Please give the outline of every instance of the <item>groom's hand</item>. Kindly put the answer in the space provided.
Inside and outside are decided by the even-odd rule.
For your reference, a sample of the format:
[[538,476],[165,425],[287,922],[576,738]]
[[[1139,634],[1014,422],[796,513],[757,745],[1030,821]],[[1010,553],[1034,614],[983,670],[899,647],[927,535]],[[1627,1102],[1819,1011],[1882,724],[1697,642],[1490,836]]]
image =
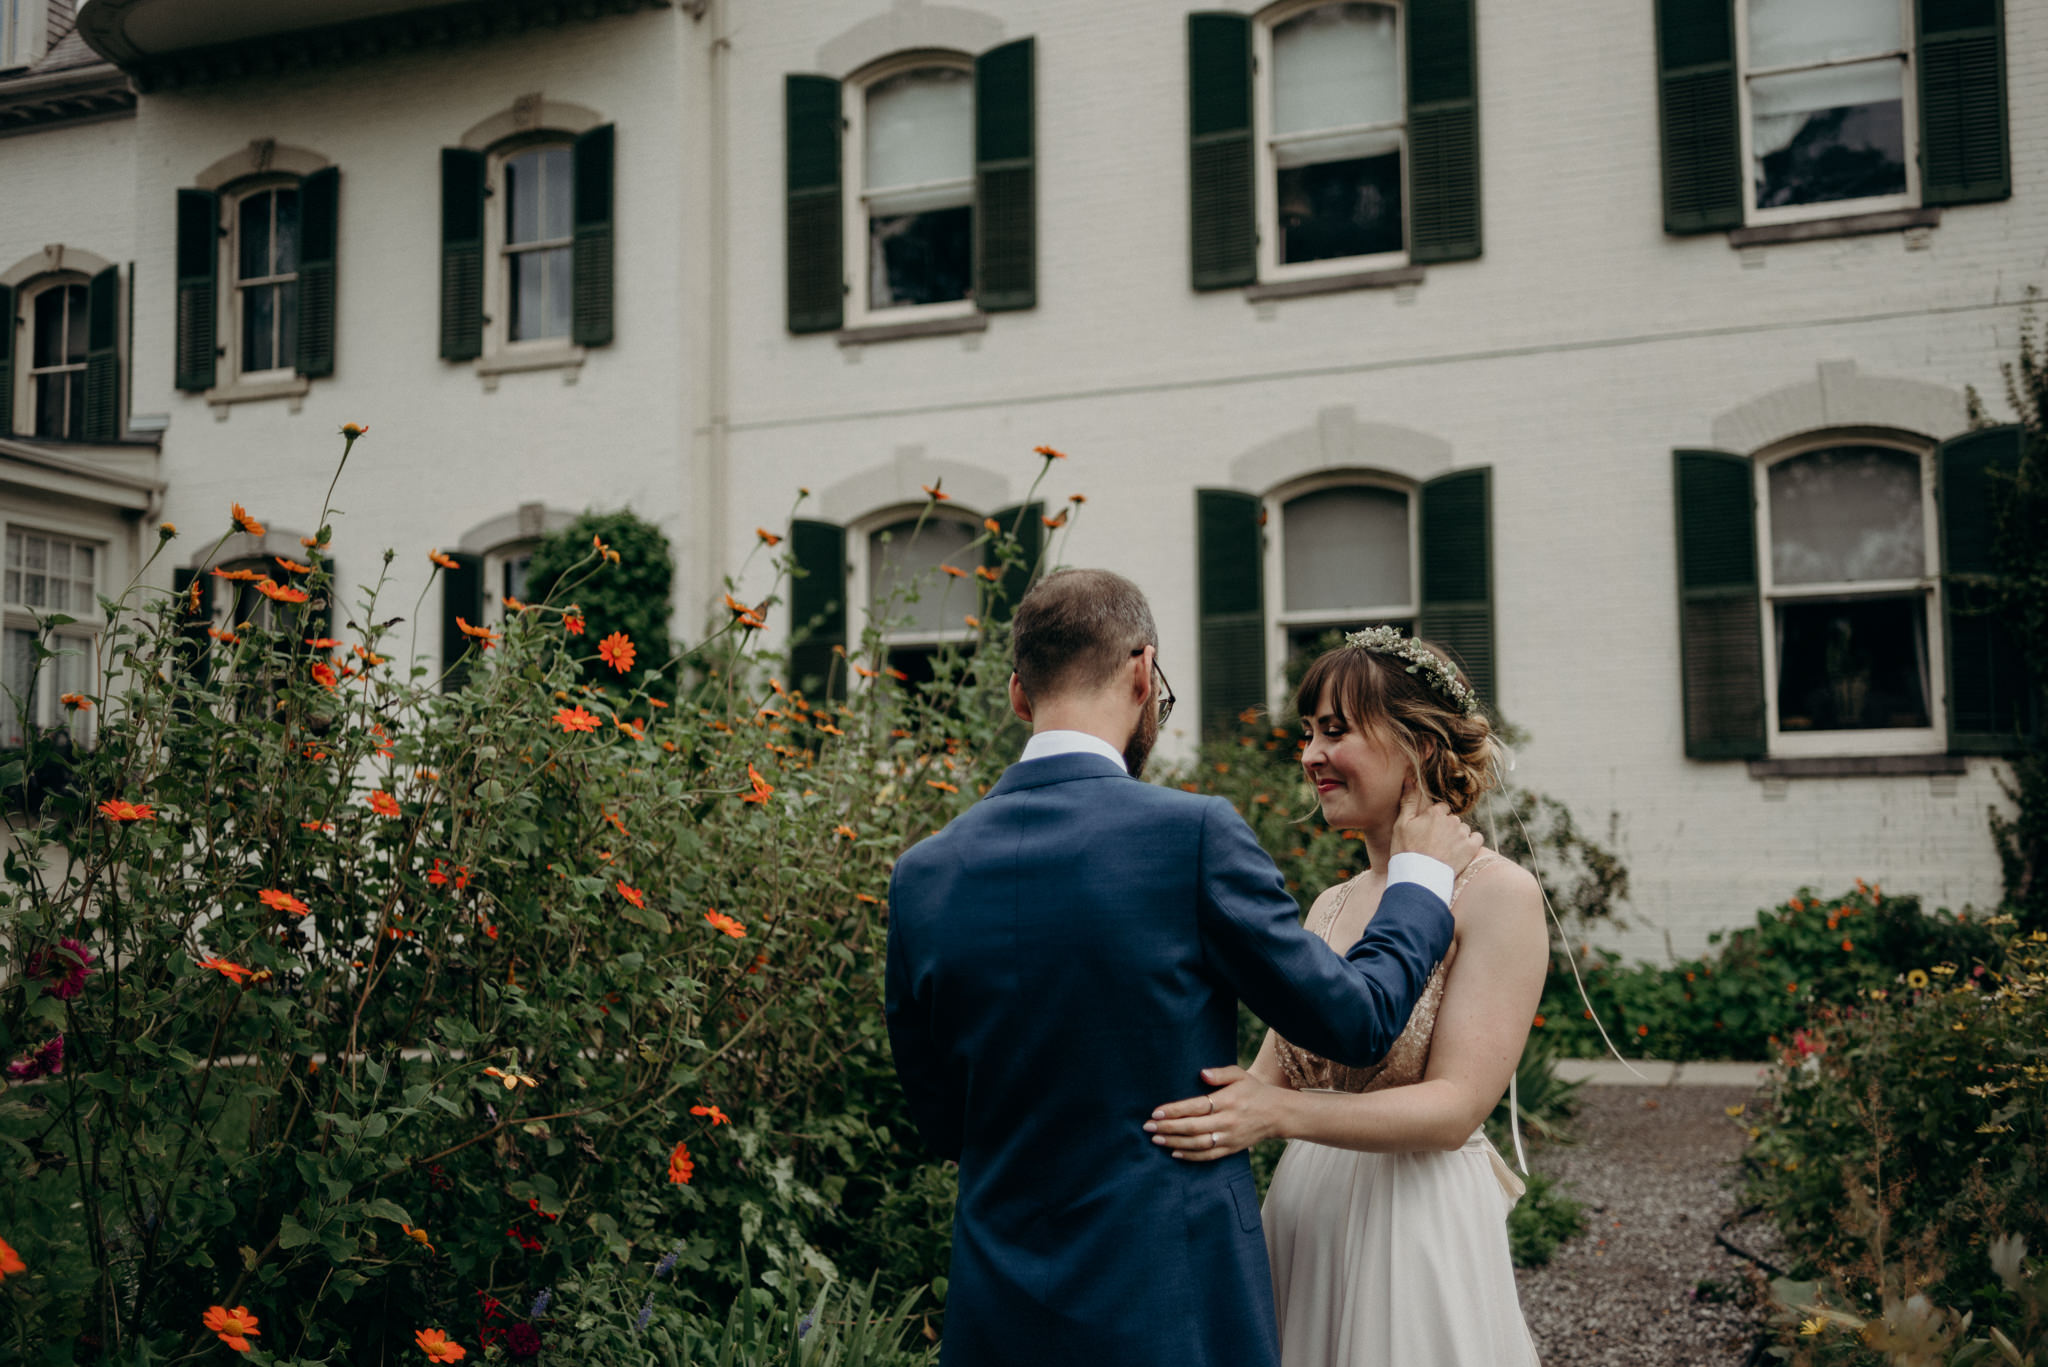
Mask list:
[[1450,867],[1454,878],[1484,849],[1484,837],[1452,814],[1444,803],[1425,804],[1412,779],[1405,784],[1394,828],[1390,855],[1416,853],[1436,859]]
[[1238,1066],[1203,1069],[1201,1078],[1221,1090],[1157,1108],[1143,1128],[1152,1136],[1154,1144],[1169,1149],[1175,1159],[1204,1162],[1223,1158],[1271,1138],[1284,1137],[1283,1114],[1290,1092],[1260,1081]]

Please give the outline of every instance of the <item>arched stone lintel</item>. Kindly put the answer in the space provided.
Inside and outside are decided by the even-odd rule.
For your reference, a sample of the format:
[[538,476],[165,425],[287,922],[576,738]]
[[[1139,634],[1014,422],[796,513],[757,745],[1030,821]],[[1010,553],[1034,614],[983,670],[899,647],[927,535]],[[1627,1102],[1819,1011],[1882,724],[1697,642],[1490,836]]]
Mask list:
[[1961,391],[1921,380],[1860,374],[1854,360],[1820,362],[1814,379],[1776,389],[1719,414],[1712,420],[1711,433],[1715,447],[1745,454],[1755,453],[1806,433],[1838,428],[1888,428],[1941,441],[1968,429],[1967,398]]
[[510,543],[535,539],[559,530],[575,520],[576,514],[535,502],[520,505],[516,510],[479,523],[463,533],[455,548],[463,553],[484,555]]
[[975,55],[1001,43],[1006,29],[1000,17],[960,6],[926,4],[921,0],[896,0],[887,12],[872,16],[827,41],[817,50],[817,71],[841,80],[874,63],[897,53],[921,50],[957,51]]
[[1384,472],[1420,483],[1453,468],[1451,443],[1427,433],[1387,423],[1360,421],[1353,407],[1342,405],[1321,409],[1313,425],[1292,431],[1252,449],[1235,459],[1230,466],[1231,483],[1240,488],[1263,494],[1318,474],[1355,470]]
[[194,185],[199,189],[217,190],[246,177],[265,174],[283,174],[303,176],[325,168],[331,164],[328,158],[308,149],[278,143],[273,139],[256,139],[244,148],[215,162],[194,178]]
[[90,277],[116,264],[96,254],[61,244],[49,244],[39,251],[21,259],[0,276],[0,286],[18,286],[40,275],[62,272],[76,272]]
[[187,567],[195,569],[211,566],[231,566],[241,561],[281,557],[304,563],[308,551],[300,539],[308,534],[289,529],[269,527],[261,537],[238,531],[226,538],[217,548],[210,544],[197,549],[187,561]]
[[463,134],[460,145],[471,150],[484,151],[511,137],[545,130],[579,135],[601,125],[604,120],[598,112],[578,104],[547,99],[537,92],[519,97],[510,107],[481,121]]
[[798,518],[817,518],[844,526],[862,524],[889,510],[926,501],[923,485],[939,483],[957,504],[986,513],[1011,503],[1011,485],[1007,479],[976,466],[925,456],[921,446],[900,447],[892,460],[855,473],[814,495],[797,509]]

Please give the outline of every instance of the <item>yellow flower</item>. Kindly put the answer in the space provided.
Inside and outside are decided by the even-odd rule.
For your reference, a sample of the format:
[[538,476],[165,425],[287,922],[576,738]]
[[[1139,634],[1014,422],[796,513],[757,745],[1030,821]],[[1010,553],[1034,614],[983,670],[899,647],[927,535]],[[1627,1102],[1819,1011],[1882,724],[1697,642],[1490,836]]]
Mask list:
[[1826,1320],[1820,1316],[1815,1316],[1803,1321],[1800,1326],[1800,1333],[1805,1336],[1816,1336],[1822,1333],[1826,1327]]
[[1734,1105],[1724,1108],[1725,1114],[1732,1118],[1741,1117],[1745,1111],[1745,1105],[1739,1103]]
[[1907,986],[1914,989],[1925,989],[1929,984],[1929,977],[1927,973],[1919,969],[1909,970],[1906,976]]

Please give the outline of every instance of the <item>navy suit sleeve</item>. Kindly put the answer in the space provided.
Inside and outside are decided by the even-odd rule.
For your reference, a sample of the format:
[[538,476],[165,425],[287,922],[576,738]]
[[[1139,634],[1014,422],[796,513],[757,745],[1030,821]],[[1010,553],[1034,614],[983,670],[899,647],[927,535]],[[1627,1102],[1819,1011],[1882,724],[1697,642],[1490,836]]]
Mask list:
[[963,1145],[964,1099],[951,1079],[932,1027],[931,1004],[918,995],[912,957],[900,928],[896,879],[892,876],[885,976],[885,1015],[897,1073],[913,1118],[927,1145],[941,1157],[958,1160]]
[[1363,936],[1341,957],[1298,923],[1298,908],[1274,863],[1230,804],[1219,799],[1205,809],[1198,909],[1208,959],[1255,1014],[1293,1043],[1348,1066],[1367,1066],[1380,1060],[1400,1034],[1437,963],[1450,947],[1454,923],[1443,900],[1416,883],[1390,885]]

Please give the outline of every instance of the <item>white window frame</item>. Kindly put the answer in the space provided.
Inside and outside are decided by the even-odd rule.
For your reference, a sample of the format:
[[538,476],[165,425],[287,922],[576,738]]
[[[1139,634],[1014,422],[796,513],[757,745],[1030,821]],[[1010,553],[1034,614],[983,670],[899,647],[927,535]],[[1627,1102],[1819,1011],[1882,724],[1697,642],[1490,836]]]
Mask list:
[[[507,265],[508,256],[524,251],[558,247],[571,249],[573,278],[574,134],[554,129],[543,129],[502,141],[488,149],[486,160],[485,250],[485,358],[506,361],[546,361],[581,356],[583,349],[574,344],[573,298],[571,302],[569,331],[559,336],[512,341],[510,334],[510,298],[512,274]],[[511,247],[507,242],[505,172],[509,162],[521,155],[547,147],[560,147],[570,152],[571,170],[569,193],[572,213],[571,236]]]
[[[872,615],[871,595],[874,578],[871,547],[874,535],[901,523],[917,519],[924,510],[925,504],[903,504],[873,513],[847,526],[847,536],[857,539],[858,553],[848,557],[851,564],[847,580],[849,653],[856,653]],[[980,606],[979,581],[974,573],[981,561],[977,558],[975,564],[956,566],[967,572],[967,578],[956,580],[940,574],[949,603],[956,585],[965,591],[960,625],[936,631],[896,630],[882,633],[884,655],[897,648],[920,648],[973,641],[977,632],[963,620]],[[931,512],[926,522],[956,522],[979,536],[984,517],[946,502]],[[853,682],[865,682],[857,674]]]
[[[17,317],[6,321],[16,330],[18,362],[15,368],[14,432],[10,434],[33,440],[52,440],[35,436],[37,417],[35,375],[49,371],[36,371],[33,366],[35,302],[43,295],[57,288],[76,286],[89,289],[89,277],[78,272],[58,271],[36,277],[17,292]],[[86,367],[82,362],[78,367],[52,368],[75,371],[82,383]],[[73,433],[60,440],[83,441],[83,433]],[[89,334],[90,322],[88,307],[87,326]]]
[[[898,54],[873,65],[842,83],[843,141],[848,211],[843,214],[843,259],[851,279],[846,299],[847,328],[970,317],[979,309],[971,288],[966,298],[929,304],[870,307],[868,253],[870,206],[866,185],[865,142],[865,112],[868,89],[880,82],[916,70],[932,68],[958,69],[973,79],[973,57],[948,50],[921,50]],[[891,196],[930,195],[957,189],[959,182],[946,181],[892,189]],[[967,204],[978,215],[975,178],[971,171],[966,180]]]
[[0,70],[30,66],[46,53],[48,18],[46,0],[0,0]]
[[484,625],[495,627],[502,623],[507,616],[502,588],[504,571],[509,564],[521,559],[530,560],[540,545],[540,538],[535,537],[506,542],[493,547],[481,556],[481,564]]
[[[1291,632],[1304,628],[1349,626],[1360,622],[1413,621],[1419,617],[1420,555],[1420,488],[1413,482],[1377,472],[1352,470],[1323,472],[1276,487],[1262,498],[1265,526],[1263,561],[1269,659],[1273,663],[1268,685],[1269,700],[1281,705]],[[1408,556],[1411,599],[1401,604],[1361,605],[1338,610],[1285,611],[1285,506],[1296,499],[1326,490],[1368,488],[1400,493],[1407,499]]]
[[[35,522],[7,520],[0,523],[0,622],[6,630],[36,631],[35,608],[7,597],[4,590],[5,544],[13,535],[42,536],[93,549],[95,569],[90,606],[62,611],[78,620],[49,631],[45,641],[53,650],[76,649],[87,664],[85,691],[88,695],[98,692],[100,678],[97,649],[103,625],[98,600],[108,587],[107,558],[113,548],[111,540],[60,519],[46,519]],[[33,721],[43,731],[68,723],[77,744],[90,745],[94,733],[96,711],[82,709],[66,718],[59,699],[62,689],[52,686],[39,689]],[[18,702],[0,687],[0,705],[11,719]],[[0,680],[7,680],[12,661],[0,657]],[[5,636],[0,632],[0,652],[4,652]]]
[[1252,26],[1254,68],[1252,124],[1254,149],[1259,281],[1268,283],[1317,278],[1404,267],[1410,264],[1411,232],[1412,167],[1406,117],[1407,17],[1402,0],[1370,0],[1395,10],[1398,94],[1403,117],[1394,122],[1324,130],[1301,137],[1397,130],[1401,158],[1403,247],[1400,251],[1286,264],[1280,258],[1284,235],[1278,220],[1277,163],[1273,147],[1273,29],[1304,13],[1346,0],[1290,0],[1262,12]]
[[[254,370],[242,370],[243,328],[242,290],[247,286],[267,286],[302,280],[302,272],[253,278],[246,282],[239,277],[242,201],[254,196],[286,188],[301,190],[301,177],[294,175],[266,175],[241,181],[219,195],[225,221],[221,241],[221,307],[226,316],[219,333],[225,344],[222,385],[289,383],[299,380],[296,365]],[[304,199],[301,191],[300,253],[303,258],[304,222]],[[306,303],[301,294],[300,309]]]
[[[1946,753],[1946,646],[1939,592],[1940,532],[1935,490],[1934,443],[1887,431],[1839,429],[1803,436],[1761,453],[1753,460],[1758,533],[1759,596],[1768,753],[1774,758],[1838,757]],[[1929,727],[1786,732],[1779,729],[1778,667],[1775,616],[1776,603],[1803,599],[1892,598],[1918,594],[1927,619]],[[1847,446],[1878,446],[1915,456],[1921,472],[1924,573],[1917,578],[1776,587],[1773,578],[1774,557],[1770,515],[1770,470],[1781,462],[1817,451]]]
[[[1920,184],[1915,37],[1916,23],[1912,0],[1899,0],[1902,46],[1860,55],[1753,70],[1749,62],[1748,0],[1733,0],[1738,71],[1740,158],[1745,224],[1756,226],[1827,219],[1920,206]],[[1753,153],[1753,120],[1750,87],[1752,79],[1869,62],[1893,57],[1901,61],[1903,144],[1906,188],[1900,194],[1761,209],[1756,204],[1756,172]]]

